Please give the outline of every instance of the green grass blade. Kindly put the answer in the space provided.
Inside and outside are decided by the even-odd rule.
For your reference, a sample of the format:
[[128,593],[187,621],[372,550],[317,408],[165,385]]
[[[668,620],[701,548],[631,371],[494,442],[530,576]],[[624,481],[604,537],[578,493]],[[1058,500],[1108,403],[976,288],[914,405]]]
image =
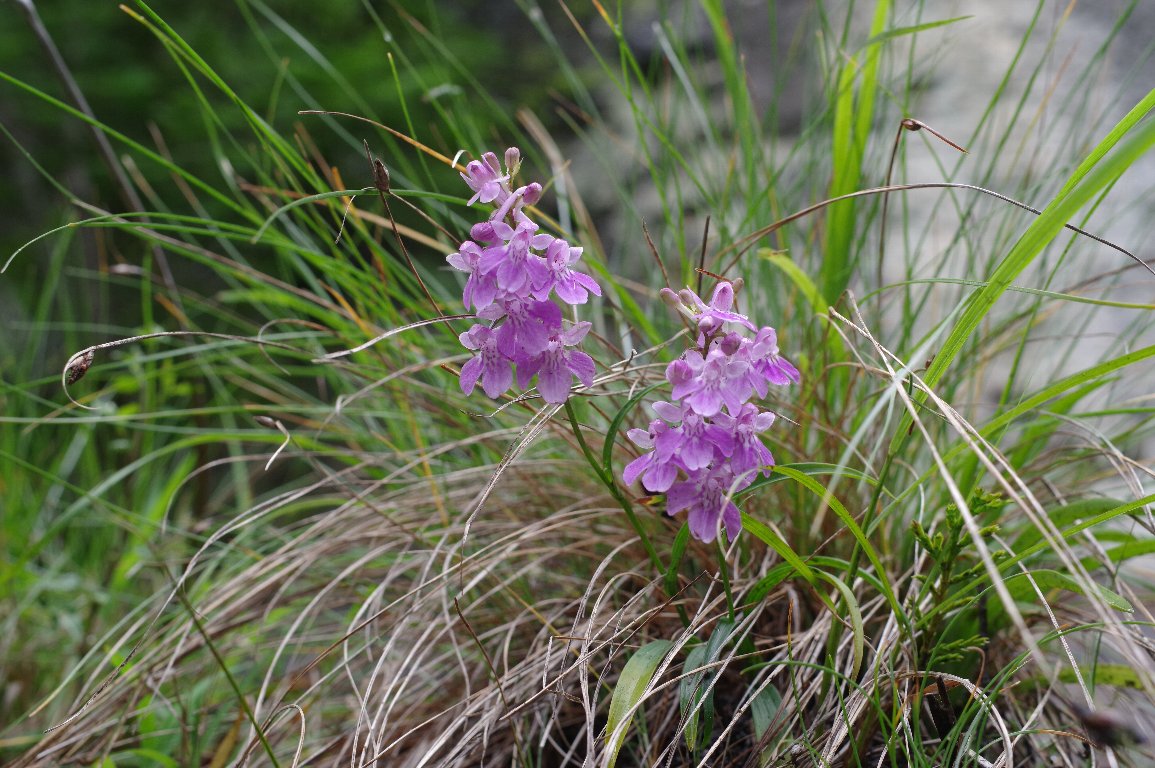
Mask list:
[[[1043,594],[1050,590],[1061,590],[1083,595],[1087,595],[1087,590],[1079,582],[1067,575],[1053,570],[1041,569],[1012,575],[1005,580],[1009,593],[1018,600],[1033,603],[1037,598],[1035,584]],[[1134,606],[1123,597],[1101,585],[1094,584],[1097,594],[1106,604],[1119,611],[1129,613],[1134,613]]]
[[868,39],[864,46],[865,47],[900,37],[912,35],[925,31],[945,26],[973,18],[973,15],[967,15],[910,26],[895,28],[883,32]]
[[799,575],[812,585],[816,583],[816,574],[773,528],[753,518],[743,511],[741,514],[743,530],[749,531],[753,535],[776,551]]
[[[979,325],[1013,281],[1063,229],[1063,225],[1082,208],[1116,180],[1132,165],[1155,145],[1155,121],[1148,121],[1134,128],[1115,153],[1103,159],[1081,177],[1070,191],[1052,201],[1027,229],[991,276],[988,285],[973,295],[967,303],[962,316],[947,338],[924,376],[927,386],[933,388],[955,361]],[[907,414],[892,440],[892,451],[904,437],[911,423],[911,416]],[[925,401],[926,393],[916,393],[916,402]],[[1099,145],[1116,140],[1113,133]]]
[[809,490],[830,507],[841,520],[873,567],[880,580],[883,589],[883,593],[896,616],[905,621],[905,613],[891,586],[883,577],[886,571],[875,549],[860,526],[839,499],[830,494],[817,482],[811,477],[788,466],[775,467],[775,472],[780,472]]
[[[874,104],[877,92],[881,50],[881,43],[875,42],[864,46],[864,61],[860,64],[853,56],[843,64],[838,79],[834,110],[832,149],[832,179],[828,197],[834,198],[854,192],[861,186],[864,159],[873,119]],[[828,304],[833,304],[847,287],[854,268],[854,244],[859,240],[856,228],[857,201],[852,199],[831,206],[827,219],[820,279],[823,297]],[[890,8],[890,0],[877,0],[870,32],[873,39],[883,33]],[[860,82],[856,91],[855,82],[860,76]]]

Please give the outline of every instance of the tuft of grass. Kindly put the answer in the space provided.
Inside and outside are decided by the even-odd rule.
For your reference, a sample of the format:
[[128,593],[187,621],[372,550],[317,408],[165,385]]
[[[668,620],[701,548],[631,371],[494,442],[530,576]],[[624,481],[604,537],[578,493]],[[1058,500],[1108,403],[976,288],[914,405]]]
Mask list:
[[[372,17],[378,33],[406,24],[413,42],[380,65],[401,105],[394,119],[378,116],[304,34],[261,3],[241,4],[279,29],[255,38],[286,85],[265,104],[247,103],[181,33],[141,1],[129,14],[164,46],[192,93],[220,178],[193,173],[163,147],[150,148],[8,74],[2,81],[103,132],[117,147],[148,211],[108,211],[61,187],[72,207],[57,228],[6,259],[5,280],[44,259],[40,298],[24,307],[18,350],[0,345],[4,508],[0,570],[4,667],[14,669],[0,746],[11,765],[651,765],[1029,765],[1149,762],[1155,669],[1149,647],[1152,418],[1142,387],[1154,354],[1145,320],[1152,306],[1126,293],[1146,273],[1065,224],[1107,236],[1106,197],[1144,162],[1153,140],[1150,96],[1109,124],[1085,99],[1119,29],[1068,79],[1047,80],[1065,17],[1041,40],[1038,12],[966,139],[967,156],[920,179],[912,166],[928,149],[899,130],[894,187],[853,203],[826,200],[884,183],[891,129],[918,107],[916,81],[929,70],[926,45],[965,27],[878,2],[865,28],[822,11],[803,23],[829,80],[795,137],[765,134],[780,104],[758,111],[742,64],[745,36],[722,2],[701,2],[714,52],[696,50],[674,18],[657,25],[654,60],[639,59],[621,6],[526,16],[558,62],[560,124],[503,109],[440,33],[396,5]],[[561,410],[525,396],[491,403],[459,394],[459,284],[441,267],[473,221],[453,158],[511,144],[524,150],[528,175],[549,182],[539,218],[576,243],[607,290],[585,310],[595,324],[599,380]],[[675,319],[656,309],[661,286],[709,286],[715,275],[743,279],[742,310],[777,329],[804,383],[770,398],[780,423],[767,438],[779,465],[739,495],[744,533],[724,545],[699,543],[653,499],[619,483],[633,450],[620,434],[649,420],[646,404],[665,397],[662,370],[684,343]],[[308,93],[276,60],[285,45],[311,60],[359,114]],[[978,177],[979,185],[1041,208],[1038,216],[964,186],[918,187]],[[93,237],[113,258],[76,267],[76,238]],[[267,118],[290,91],[306,112],[296,127]],[[324,154],[321,131],[340,142],[343,164]],[[388,169],[388,184],[364,155],[362,137]],[[174,284],[159,278],[158,251],[171,263]],[[1102,323],[1113,329],[1109,343],[1088,343]],[[587,57],[563,47],[563,35],[585,44]]]

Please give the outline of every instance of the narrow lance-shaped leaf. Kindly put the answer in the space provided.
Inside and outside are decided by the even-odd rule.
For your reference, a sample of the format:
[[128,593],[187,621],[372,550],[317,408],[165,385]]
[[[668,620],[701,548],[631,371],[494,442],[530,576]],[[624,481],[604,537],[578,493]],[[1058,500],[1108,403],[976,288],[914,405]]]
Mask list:
[[628,731],[636,707],[641,702],[655,672],[673,643],[666,640],[656,640],[647,644],[634,653],[624,667],[612,694],[606,728],[607,739],[604,768],[611,768],[615,765],[618,753]]

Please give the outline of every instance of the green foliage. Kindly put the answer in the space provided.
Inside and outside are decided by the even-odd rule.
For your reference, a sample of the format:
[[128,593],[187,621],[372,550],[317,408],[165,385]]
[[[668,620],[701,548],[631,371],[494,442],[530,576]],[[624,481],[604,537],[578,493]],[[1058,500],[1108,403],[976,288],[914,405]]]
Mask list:
[[714,689],[718,679],[719,659],[734,629],[734,621],[724,620],[718,623],[704,643],[694,646],[686,656],[683,666],[683,677],[679,685],[679,703],[687,748],[694,754],[710,742],[714,726],[715,712],[715,700]]
[[[985,602],[977,602],[966,589],[971,580],[983,573],[985,565],[976,554],[976,541],[990,541],[999,531],[999,524],[986,522],[997,518],[1006,501],[1001,494],[978,490],[968,501],[970,524],[957,505],[947,504],[940,529],[929,533],[917,519],[910,522],[911,534],[933,562],[924,578],[923,591],[930,596],[926,602],[935,609],[924,616],[920,610],[916,612],[915,625],[920,641],[918,657],[928,670],[936,670],[962,660],[964,656],[986,645],[991,638],[983,634],[957,639],[943,639],[942,630],[948,618],[967,609],[970,621],[964,621],[963,625],[978,624],[984,626],[988,624],[985,616],[980,620],[977,615],[987,610]],[[1007,557],[1007,552],[995,551],[989,556],[996,564]]]

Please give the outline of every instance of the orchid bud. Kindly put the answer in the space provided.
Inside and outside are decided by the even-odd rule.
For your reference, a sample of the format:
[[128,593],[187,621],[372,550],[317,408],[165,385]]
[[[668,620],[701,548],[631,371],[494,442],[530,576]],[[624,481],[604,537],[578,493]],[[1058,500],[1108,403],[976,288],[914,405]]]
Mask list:
[[520,153],[518,147],[509,147],[505,153],[505,162],[506,172],[512,180],[519,172],[521,163]]

